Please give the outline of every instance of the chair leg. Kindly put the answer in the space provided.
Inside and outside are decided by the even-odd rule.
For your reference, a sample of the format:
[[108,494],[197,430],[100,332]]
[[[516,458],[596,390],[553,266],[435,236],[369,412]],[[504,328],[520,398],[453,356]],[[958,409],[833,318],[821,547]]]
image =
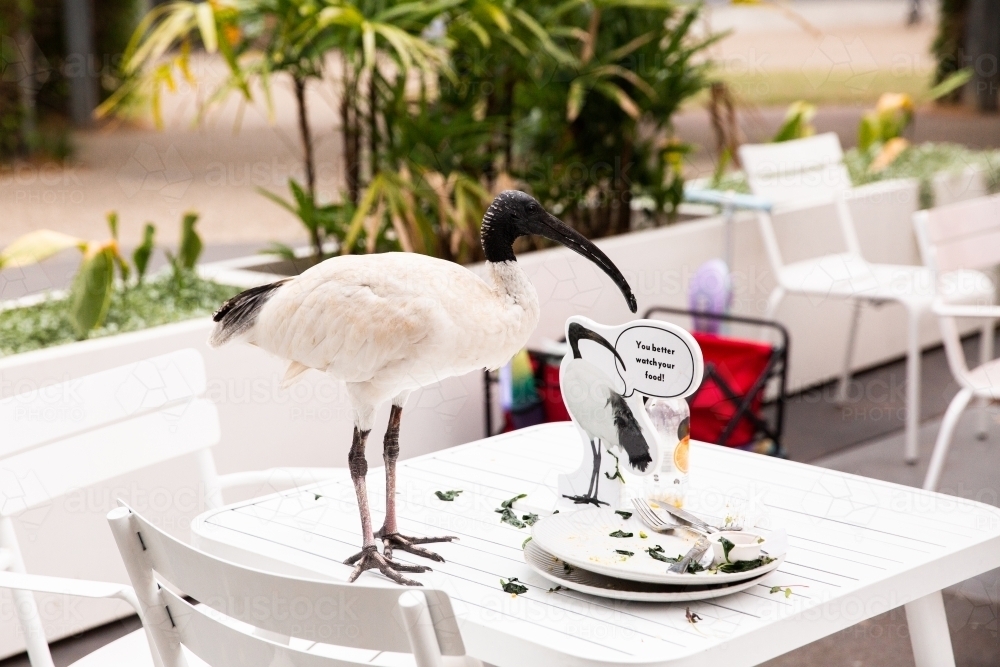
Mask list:
[[[993,345],[994,327],[992,318],[984,321],[981,333],[979,363],[981,365],[993,359]],[[988,398],[982,397],[977,402],[978,410],[977,438],[980,440],[986,440],[988,433],[989,407],[991,402]]]
[[[54,667],[34,595],[30,590],[11,590],[15,605],[15,611],[24,633],[27,653],[32,667]],[[11,555],[10,571],[24,574],[25,568],[12,521],[8,516],[0,519],[0,547],[8,549]]]
[[923,489],[933,491],[937,489],[946,456],[950,445],[954,430],[961,415],[969,403],[973,395],[973,391],[967,388],[961,390],[955,397],[948,407],[942,422],[932,455],[930,463],[923,485]]
[[915,464],[919,459],[918,436],[920,409],[921,358],[919,334],[920,311],[916,308],[908,309],[909,328],[906,373],[906,390],[905,441],[905,459],[908,464]]
[[851,367],[861,310],[861,301],[855,300],[853,304],[853,309],[851,323],[846,346],[843,367],[835,399],[838,404],[844,404],[847,402],[849,385],[851,377]]
[[904,605],[913,654],[915,667],[955,667],[955,662],[942,595],[939,591]]

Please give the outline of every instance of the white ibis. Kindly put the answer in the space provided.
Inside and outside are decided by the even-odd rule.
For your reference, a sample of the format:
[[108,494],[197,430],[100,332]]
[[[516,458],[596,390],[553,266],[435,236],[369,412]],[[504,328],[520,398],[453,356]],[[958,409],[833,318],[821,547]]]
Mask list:
[[621,450],[627,455],[629,464],[634,470],[645,471],[652,460],[649,445],[636,418],[622,394],[617,391],[613,380],[597,366],[582,358],[579,347],[580,340],[591,340],[610,350],[624,370],[625,364],[618,352],[605,338],[576,322],[571,322],[567,334],[573,358],[565,362],[560,381],[565,404],[575,421],[588,435],[594,456],[590,485],[586,494],[566,497],[578,504],[607,504],[597,498],[601,457],[601,441],[605,446]]
[[[603,252],[583,236],[546,211],[529,194],[507,190],[496,197],[482,219],[481,236],[488,274],[485,280],[456,263],[414,253],[390,253],[330,258],[295,277],[245,291],[229,300],[214,315],[215,326],[209,342],[214,347],[236,340],[246,341],[290,362],[283,383],[289,383],[307,369],[316,369],[346,383],[354,419],[354,434],[348,461],[357,496],[363,532],[363,550],[344,562],[357,565],[349,578],[352,582],[365,570],[376,569],[400,584],[419,585],[399,573],[426,571],[424,566],[403,565],[391,560],[394,548],[443,562],[440,556],[416,545],[455,538],[407,537],[397,531],[395,500],[395,466],[399,451],[398,436],[403,406],[411,390],[480,369],[497,369],[525,345],[539,318],[538,294],[517,262],[511,245],[517,237],[536,234],[560,243],[597,264],[618,285],[633,313],[637,303],[625,278]],[[388,400],[393,401],[384,443],[386,471],[386,514],[382,529],[373,534],[365,482],[367,470],[364,449],[378,407]],[[384,555],[378,552],[376,537],[382,539]]]

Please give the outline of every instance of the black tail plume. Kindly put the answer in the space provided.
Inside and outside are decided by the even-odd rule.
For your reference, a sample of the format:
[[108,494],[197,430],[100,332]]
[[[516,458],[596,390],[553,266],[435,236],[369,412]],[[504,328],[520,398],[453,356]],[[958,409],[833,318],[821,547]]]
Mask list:
[[217,323],[209,339],[210,346],[217,347],[225,344],[249,329],[255,324],[259,311],[278,288],[290,279],[285,279],[276,282],[248,289],[229,299],[213,314],[213,321]]
[[619,443],[628,456],[630,465],[637,470],[644,472],[652,460],[649,451],[649,446],[636,419],[624,398],[615,392],[611,392],[608,401],[612,408],[614,417],[614,422],[617,432]]

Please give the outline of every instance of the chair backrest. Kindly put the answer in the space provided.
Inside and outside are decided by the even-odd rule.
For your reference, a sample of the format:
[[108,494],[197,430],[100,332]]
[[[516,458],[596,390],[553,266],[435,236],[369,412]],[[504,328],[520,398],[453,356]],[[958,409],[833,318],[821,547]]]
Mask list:
[[0,517],[11,516],[79,488],[90,486],[189,453],[203,451],[210,460],[209,448],[220,440],[220,429],[216,408],[210,401],[198,398],[206,388],[205,368],[200,354],[195,349],[185,349],[10,397],[0,403]]
[[914,225],[922,257],[926,265],[937,273],[941,274],[962,269],[990,269],[1000,264],[1000,194],[958,202],[917,212],[914,216]]
[[414,590],[391,584],[377,587],[280,575],[252,569],[214,557],[173,538],[124,505],[109,512],[108,519],[143,612],[143,622],[150,628],[154,643],[165,667],[184,667],[182,645],[213,667],[303,667],[366,664],[328,658],[262,638],[258,631],[343,647],[414,654],[419,666],[435,663],[426,656],[465,656],[465,650],[448,594],[434,589],[422,589],[421,622],[425,633],[416,632],[413,611]]
[[[838,136],[832,132],[807,138],[768,144],[747,144],[740,147],[740,157],[752,194],[771,200],[775,213],[796,206],[808,207],[823,204],[834,204],[840,232],[846,251],[860,257],[860,245],[844,195],[852,186],[848,170],[843,162],[843,155]],[[773,270],[780,276],[784,263],[770,213],[760,212],[757,216],[766,250]]]
[[[937,274],[935,283],[939,296],[947,298],[953,293],[963,293],[965,280],[988,281],[989,277],[979,273],[954,273],[962,270],[993,269],[1000,263],[1000,194],[967,200],[916,212],[912,218],[923,262]],[[942,316],[939,321],[949,367],[956,379],[964,386],[971,386],[968,367],[957,324],[952,317]]]
[[838,136],[831,132],[807,138],[768,144],[744,145],[739,148],[741,161],[753,194],[769,199],[776,204],[814,200],[830,200],[834,195],[850,189],[852,185],[849,174],[843,162],[843,155]]

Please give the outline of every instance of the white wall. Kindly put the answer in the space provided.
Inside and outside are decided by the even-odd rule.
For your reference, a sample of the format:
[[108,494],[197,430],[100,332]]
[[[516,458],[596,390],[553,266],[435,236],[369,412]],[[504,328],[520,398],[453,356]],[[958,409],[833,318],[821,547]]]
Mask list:
[[[284,365],[254,347],[236,345],[213,351],[205,343],[211,323],[206,319],[0,359],[0,398],[177,349],[192,347],[204,354],[208,376],[208,395],[219,406],[223,437],[215,452],[220,473],[276,466],[345,465],[352,431],[350,410],[342,387],[313,371],[290,390],[278,389]],[[30,572],[127,581],[104,518],[117,495],[125,496],[136,508],[156,516],[175,534],[186,536],[189,521],[199,510],[194,461],[183,458],[152,470],[62,498],[17,519],[17,528]],[[637,295],[640,314],[653,305],[684,306],[690,277],[705,260],[722,255],[723,221],[711,218],[604,240],[598,244],[623,271]],[[520,261],[539,292],[543,316],[531,342],[560,337],[566,317],[581,314],[612,325],[632,318],[618,289],[591,263],[563,248],[525,254]],[[401,435],[402,457],[410,457],[482,437],[482,375],[472,374],[414,393],[406,406]],[[842,302],[788,297],[779,311],[779,319],[789,327],[792,337],[791,386],[802,387],[834,377],[840,365],[850,309]],[[916,183],[879,184],[858,190],[851,201],[864,252],[872,261],[919,263],[909,219],[917,204]],[[734,225],[735,311],[761,316],[774,283],[762,246],[754,217],[739,216]],[[906,344],[903,309],[889,305],[864,313],[854,364],[861,368],[903,355]],[[74,633],[128,611],[118,603],[73,600],[42,604],[50,639]],[[835,224],[830,210],[806,210],[783,215],[775,222],[797,247],[819,252],[837,241],[827,233]],[[8,595],[0,598],[0,657],[21,651],[23,647]],[[369,462],[381,465],[381,440],[388,411],[384,407],[369,441]],[[937,341],[937,324],[928,319],[923,330],[926,343]]]

